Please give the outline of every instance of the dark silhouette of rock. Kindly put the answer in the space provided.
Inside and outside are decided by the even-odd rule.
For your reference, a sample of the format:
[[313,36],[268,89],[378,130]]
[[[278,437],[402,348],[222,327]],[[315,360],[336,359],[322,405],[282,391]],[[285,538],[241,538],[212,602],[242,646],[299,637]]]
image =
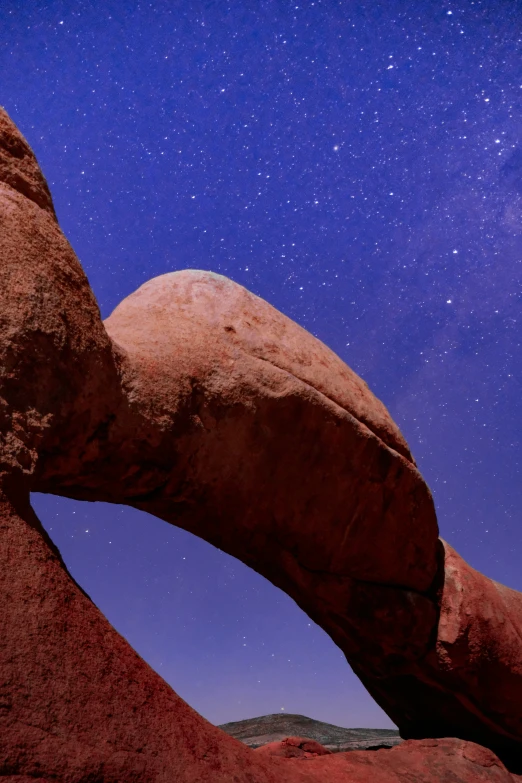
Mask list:
[[202,719],[156,675],[115,631],[72,578],[29,504],[30,490],[132,505],[195,533],[245,562],[287,592],[338,644],[363,682],[407,737],[456,735],[491,747],[516,769],[521,750],[521,596],[479,575],[439,541],[431,496],[395,424],[363,382],[320,342],[239,285],[211,273],[188,271],[154,279],[127,298],[104,324],[80,264],[58,227],[48,190],[32,152],[4,112],[0,118],[0,498],[2,611],[0,615],[0,772],[3,776],[58,781],[223,782],[334,781],[399,780],[447,780],[452,764],[462,772],[461,780],[509,780],[509,774],[491,752],[458,740],[406,743],[391,750],[298,760],[261,756]]
[[385,729],[344,728],[309,718],[305,716],[286,713],[276,713],[261,717],[228,723],[218,726],[225,732],[253,749],[294,736],[304,737],[313,740],[333,752],[391,747],[403,742],[397,730]]

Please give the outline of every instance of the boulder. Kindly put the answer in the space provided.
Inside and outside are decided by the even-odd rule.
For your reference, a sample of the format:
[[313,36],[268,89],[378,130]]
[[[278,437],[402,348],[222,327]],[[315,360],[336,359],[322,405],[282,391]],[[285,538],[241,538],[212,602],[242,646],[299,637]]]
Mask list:
[[[73,498],[129,504],[193,532],[248,564],[289,594],[333,638],[368,689],[398,725],[404,737],[456,735],[492,748],[515,769],[520,760],[520,640],[521,596],[476,573],[439,540],[432,498],[395,423],[364,383],[325,346],[265,302],[226,278],[206,272],[186,271],[151,280],[119,305],[104,325],[81,266],[58,227],[48,188],[28,145],[5,114],[0,112],[0,498],[2,611],[0,615],[0,774],[35,779],[117,781],[265,781],[286,780],[335,780],[320,767],[287,767],[295,762],[256,754],[198,716],[120,637],[69,574],[57,550],[30,507],[29,491],[51,492]],[[441,765],[471,763],[459,744],[415,745],[420,755],[441,759]],[[407,780],[408,764],[421,768],[420,756],[397,755]],[[352,771],[335,760],[334,768],[349,781]],[[508,774],[497,762],[487,769],[497,776]],[[310,765],[330,763],[330,757],[310,759]],[[483,679],[495,677],[496,691]]]
[[493,752],[479,745],[454,738],[443,738],[420,741],[409,740],[394,748],[371,751],[355,751],[317,758],[304,764],[299,760],[284,760],[286,765],[296,766],[300,765],[312,770],[320,780],[330,783],[513,783],[522,780],[519,776],[511,774]]

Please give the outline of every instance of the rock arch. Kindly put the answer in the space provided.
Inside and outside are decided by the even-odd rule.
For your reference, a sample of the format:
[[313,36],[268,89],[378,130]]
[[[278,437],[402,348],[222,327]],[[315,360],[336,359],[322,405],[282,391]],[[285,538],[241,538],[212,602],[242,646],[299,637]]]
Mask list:
[[[370,692],[407,737],[457,737],[487,745],[513,765],[520,758],[522,730],[522,596],[476,573],[439,539],[432,498],[397,427],[366,385],[322,343],[241,286],[212,273],[189,270],[152,279],[119,305],[104,325],[81,266],[58,227],[48,188],[29,147],[5,113],[0,113],[0,518],[2,526],[2,621],[0,651],[3,773],[84,780],[222,780],[234,769],[242,780],[269,781],[279,779],[273,763],[252,754],[203,720],[156,675],[112,628],[75,583],[29,505],[30,490],[132,505],[195,533],[245,562],[288,593],[334,639]],[[294,767],[287,780],[312,780]]]

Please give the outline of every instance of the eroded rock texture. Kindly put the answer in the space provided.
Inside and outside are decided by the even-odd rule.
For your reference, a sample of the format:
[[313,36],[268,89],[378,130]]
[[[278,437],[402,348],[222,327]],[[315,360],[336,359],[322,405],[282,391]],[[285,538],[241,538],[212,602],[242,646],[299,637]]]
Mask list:
[[[58,226],[47,186],[29,147],[5,113],[0,113],[0,502],[3,611],[0,615],[0,774],[63,781],[229,781],[303,781],[408,780],[408,765],[421,764],[415,753],[437,758],[440,771],[469,762],[467,744],[410,744],[357,757],[309,759],[304,767],[294,760],[261,757],[203,720],[133,652],[76,584],[29,506],[30,490],[133,505],[196,534],[245,562],[288,593],[336,642],[372,694],[409,738],[454,736],[488,745],[515,769],[522,748],[522,597],[475,572],[439,541],[432,499],[397,427],[364,383],[325,346],[266,303],[227,279],[207,272],[185,271],[152,280],[126,299],[103,325],[85,275]],[[509,780],[509,774],[497,759],[489,765],[486,780]],[[446,780],[428,763],[419,780]],[[382,758],[399,759],[392,775]]]
[[522,780],[519,776],[510,774],[496,756],[490,750],[478,745],[453,738],[416,741],[410,740],[395,748],[372,751],[358,751],[330,755],[311,760],[286,759],[284,763],[294,769],[299,765],[311,768],[320,780],[338,783],[417,783],[510,783]]

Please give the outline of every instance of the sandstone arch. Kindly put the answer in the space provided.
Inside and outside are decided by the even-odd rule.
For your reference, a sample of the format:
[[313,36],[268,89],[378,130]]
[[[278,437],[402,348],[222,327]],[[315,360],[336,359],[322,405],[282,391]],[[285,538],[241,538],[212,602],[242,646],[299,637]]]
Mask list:
[[[103,325],[83,271],[58,226],[48,189],[28,145],[3,112],[0,119],[0,482],[4,604],[0,667],[4,682],[0,705],[4,723],[0,741],[5,774],[92,780],[222,780],[234,768],[243,780],[278,780],[277,768],[225,737],[188,707],[122,640],[72,580],[29,505],[30,490],[134,505],[200,536],[242,560],[288,593],[337,643],[362,681],[407,737],[455,736],[487,745],[515,766],[520,756],[522,732],[522,597],[475,572],[440,541],[431,496],[401,435],[382,404],[331,351],[269,305],[227,279],[205,272],[185,271],[152,280],[126,299]],[[294,766],[287,780],[313,780]]]

